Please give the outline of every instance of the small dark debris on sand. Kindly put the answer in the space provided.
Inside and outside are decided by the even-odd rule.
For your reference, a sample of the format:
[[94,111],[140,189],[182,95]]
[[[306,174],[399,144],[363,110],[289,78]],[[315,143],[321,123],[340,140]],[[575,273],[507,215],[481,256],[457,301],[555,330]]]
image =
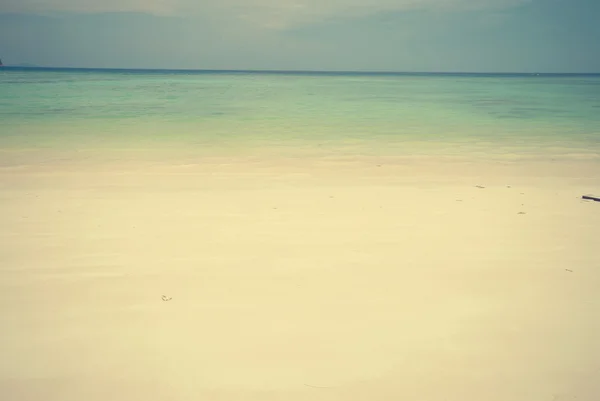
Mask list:
[[564,269],[569,272],[573,272],[573,270],[569,269]]
[[480,185],[478,185],[475,187],[482,189],[486,188],[485,187]]
[[586,200],[590,200],[600,202],[600,197],[588,196],[589,195],[584,195],[583,194],[582,199]]
[[521,214],[522,215],[527,213],[525,212],[521,212],[523,211],[519,212],[516,214]]
[[162,295],[162,297],[161,297],[163,301],[168,301],[172,300],[172,297],[167,297],[166,295]]

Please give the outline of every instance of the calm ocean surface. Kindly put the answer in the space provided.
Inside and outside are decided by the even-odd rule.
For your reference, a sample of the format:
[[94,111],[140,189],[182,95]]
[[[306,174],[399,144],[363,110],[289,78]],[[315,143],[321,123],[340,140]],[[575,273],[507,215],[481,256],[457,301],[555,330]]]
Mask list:
[[114,149],[183,148],[203,152],[269,150],[283,154],[312,150],[324,153],[335,151],[350,154],[459,154],[473,151],[482,154],[538,154],[565,153],[587,158],[600,157],[600,75],[383,74],[319,73],[285,73],[55,69],[5,68],[0,69],[0,146],[4,149]]

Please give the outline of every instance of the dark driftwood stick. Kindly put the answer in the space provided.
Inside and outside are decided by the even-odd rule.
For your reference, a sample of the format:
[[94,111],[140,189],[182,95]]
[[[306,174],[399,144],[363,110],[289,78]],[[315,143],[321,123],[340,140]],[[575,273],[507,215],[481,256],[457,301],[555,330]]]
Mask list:
[[582,198],[583,199],[591,200],[595,201],[600,202],[600,198],[596,197],[583,195]]

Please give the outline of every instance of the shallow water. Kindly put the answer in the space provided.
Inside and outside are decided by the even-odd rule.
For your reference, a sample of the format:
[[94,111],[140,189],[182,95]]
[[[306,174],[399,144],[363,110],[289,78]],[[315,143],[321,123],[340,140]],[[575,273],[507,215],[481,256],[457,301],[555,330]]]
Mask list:
[[443,155],[477,154],[481,156],[565,154],[596,159],[600,154],[600,75],[383,74],[313,73],[278,73],[114,70],[42,69],[4,68],[0,73],[0,118],[2,122],[0,145],[6,149],[146,149],[181,148],[211,153],[268,152],[281,155],[326,155],[331,153],[403,155],[412,154]]

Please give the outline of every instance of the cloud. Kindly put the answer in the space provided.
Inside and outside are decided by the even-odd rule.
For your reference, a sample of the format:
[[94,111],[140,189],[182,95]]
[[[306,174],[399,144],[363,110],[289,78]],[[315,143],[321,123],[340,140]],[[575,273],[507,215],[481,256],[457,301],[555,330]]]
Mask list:
[[200,16],[227,20],[231,23],[247,24],[257,28],[281,30],[332,19],[359,18],[381,13],[414,10],[449,11],[476,9],[507,8],[522,4],[533,0],[359,0],[101,0],[3,0],[0,6],[0,12],[50,13],[55,12],[73,12],[88,13],[111,12],[143,12],[157,15]]
[[116,12],[144,12],[158,15],[175,13],[178,5],[178,0],[70,0],[2,0],[0,3],[0,13],[25,13],[44,14],[66,12],[89,13]]
[[285,29],[332,19],[348,19],[361,18],[382,13],[421,10],[438,12],[459,11],[482,9],[501,9],[513,7],[529,2],[529,0],[381,0],[254,0],[249,2],[242,0],[224,0],[220,3],[224,10],[237,10],[237,16],[264,28]]

